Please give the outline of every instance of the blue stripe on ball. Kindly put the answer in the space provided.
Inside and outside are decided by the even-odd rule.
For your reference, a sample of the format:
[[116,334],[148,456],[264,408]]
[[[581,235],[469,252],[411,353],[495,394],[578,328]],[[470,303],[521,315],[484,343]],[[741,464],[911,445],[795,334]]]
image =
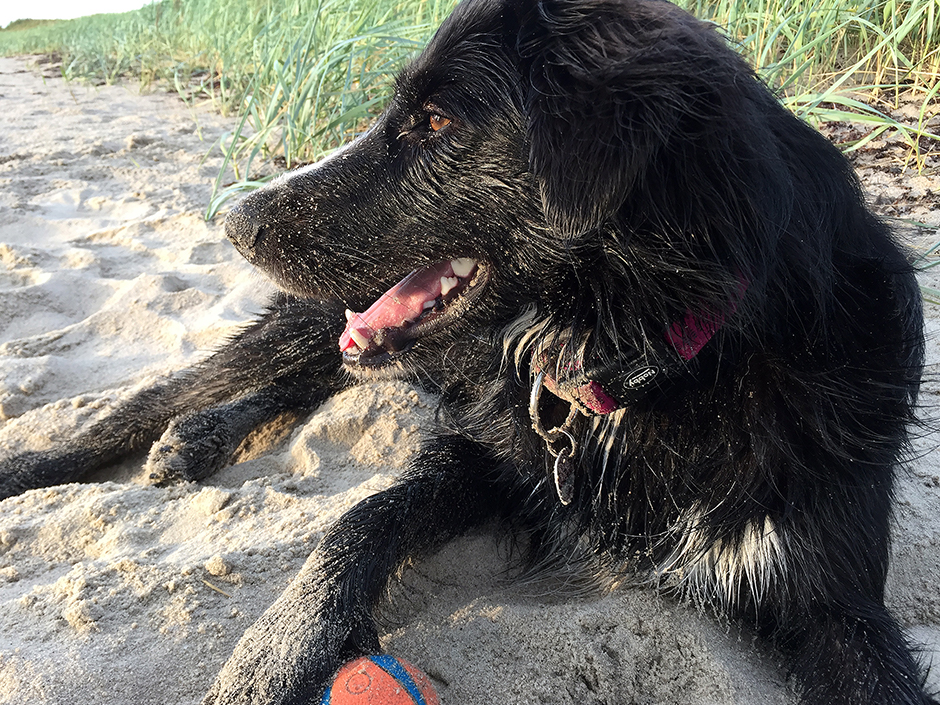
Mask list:
[[411,696],[416,705],[427,705],[426,700],[420,692],[417,685],[410,675],[396,658],[388,655],[375,655],[369,657],[371,661],[381,668],[387,673],[400,683]]

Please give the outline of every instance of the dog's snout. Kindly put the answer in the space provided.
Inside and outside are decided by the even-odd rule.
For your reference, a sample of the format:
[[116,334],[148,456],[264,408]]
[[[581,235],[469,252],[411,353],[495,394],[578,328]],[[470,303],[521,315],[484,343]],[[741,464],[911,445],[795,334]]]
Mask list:
[[238,205],[227,215],[224,225],[225,234],[241,253],[245,254],[251,251],[257,243],[262,227],[262,222],[256,209],[243,203]]

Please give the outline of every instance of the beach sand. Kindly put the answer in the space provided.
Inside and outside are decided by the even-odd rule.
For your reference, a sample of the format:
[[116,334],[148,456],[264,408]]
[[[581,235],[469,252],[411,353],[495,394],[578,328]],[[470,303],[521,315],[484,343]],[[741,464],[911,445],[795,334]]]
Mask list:
[[[0,703],[56,705],[190,705],[198,703],[241,634],[286,586],[328,526],[357,501],[394,481],[433,418],[434,399],[402,382],[359,386],[332,399],[271,451],[248,458],[201,483],[160,489],[148,485],[138,457],[95,477],[96,482],[36,490],[0,503]],[[156,378],[201,359],[261,309],[272,288],[224,239],[219,220],[207,224],[202,217],[222,157],[210,148],[235,122],[162,93],[140,94],[134,85],[86,87],[43,76],[21,58],[0,62],[0,455],[41,447],[68,436]],[[755,644],[750,633],[648,590],[622,588],[603,595],[549,581],[516,583],[507,578],[507,549],[486,531],[460,540],[407,571],[383,617],[383,647],[429,672],[446,705],[676,703],[769,705],[795,701],[778,655]],[[917,439],[919,456],[901,480],[888,604],[936,666],[929,683],[940,689],[940,469],[936,434]],[[912,200],[919,175],[909,173],[871,187]],[[937,307],[928,307],[931,363],[939,360]],[[935,404],[940,385],[931,380],[924,391],[926,404]],[[924,206],[920,218],[935,217],[936,209]]]

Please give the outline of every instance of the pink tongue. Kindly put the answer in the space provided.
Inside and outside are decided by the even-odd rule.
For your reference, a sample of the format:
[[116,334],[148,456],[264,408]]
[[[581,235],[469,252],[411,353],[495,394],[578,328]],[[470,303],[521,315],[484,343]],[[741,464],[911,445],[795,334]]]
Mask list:
[[340,351],[347,351],[357,345],[350,332],[354,330],[366,341],[371,340],[377,331],[387,328],[397,328],[417,319],[423,313],[425,302],[435,300],[441,293],[440,277],[450,277],[454,276],[450,262],[446,261],[432,267],[414,271],[386,292],[363,313],[352,316],[339,340]]

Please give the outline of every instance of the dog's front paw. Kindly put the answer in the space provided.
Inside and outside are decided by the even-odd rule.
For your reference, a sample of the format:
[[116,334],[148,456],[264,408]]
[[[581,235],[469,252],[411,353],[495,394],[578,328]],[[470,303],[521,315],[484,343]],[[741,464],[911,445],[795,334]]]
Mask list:
[[371,619],[354,620],[351,613],[315,604],[330,601],[311,593],[309,584],[300,576],[243,636],[201,705],[316,705],[341,665],[351,658],[380,650],[377,633]]
[[258,649],[247,652],[243,643],[219,674],[201,705],[317,705],[325,691],[333,674],[340,667],[325,662],[319,672],[310,672],[305,668],[296,669],[297,663],[290,665],[283,656],[259,643]]
[[182,481],[194,481],[208,477],[222,468],[227,464],[241,439],[234,437],[227,425],[224,412],[218,409],[211,409],[180,417],[173,421],[158,441],[154,443],[149,453],[145,468],[150,474],[150,481],[159,485]]

